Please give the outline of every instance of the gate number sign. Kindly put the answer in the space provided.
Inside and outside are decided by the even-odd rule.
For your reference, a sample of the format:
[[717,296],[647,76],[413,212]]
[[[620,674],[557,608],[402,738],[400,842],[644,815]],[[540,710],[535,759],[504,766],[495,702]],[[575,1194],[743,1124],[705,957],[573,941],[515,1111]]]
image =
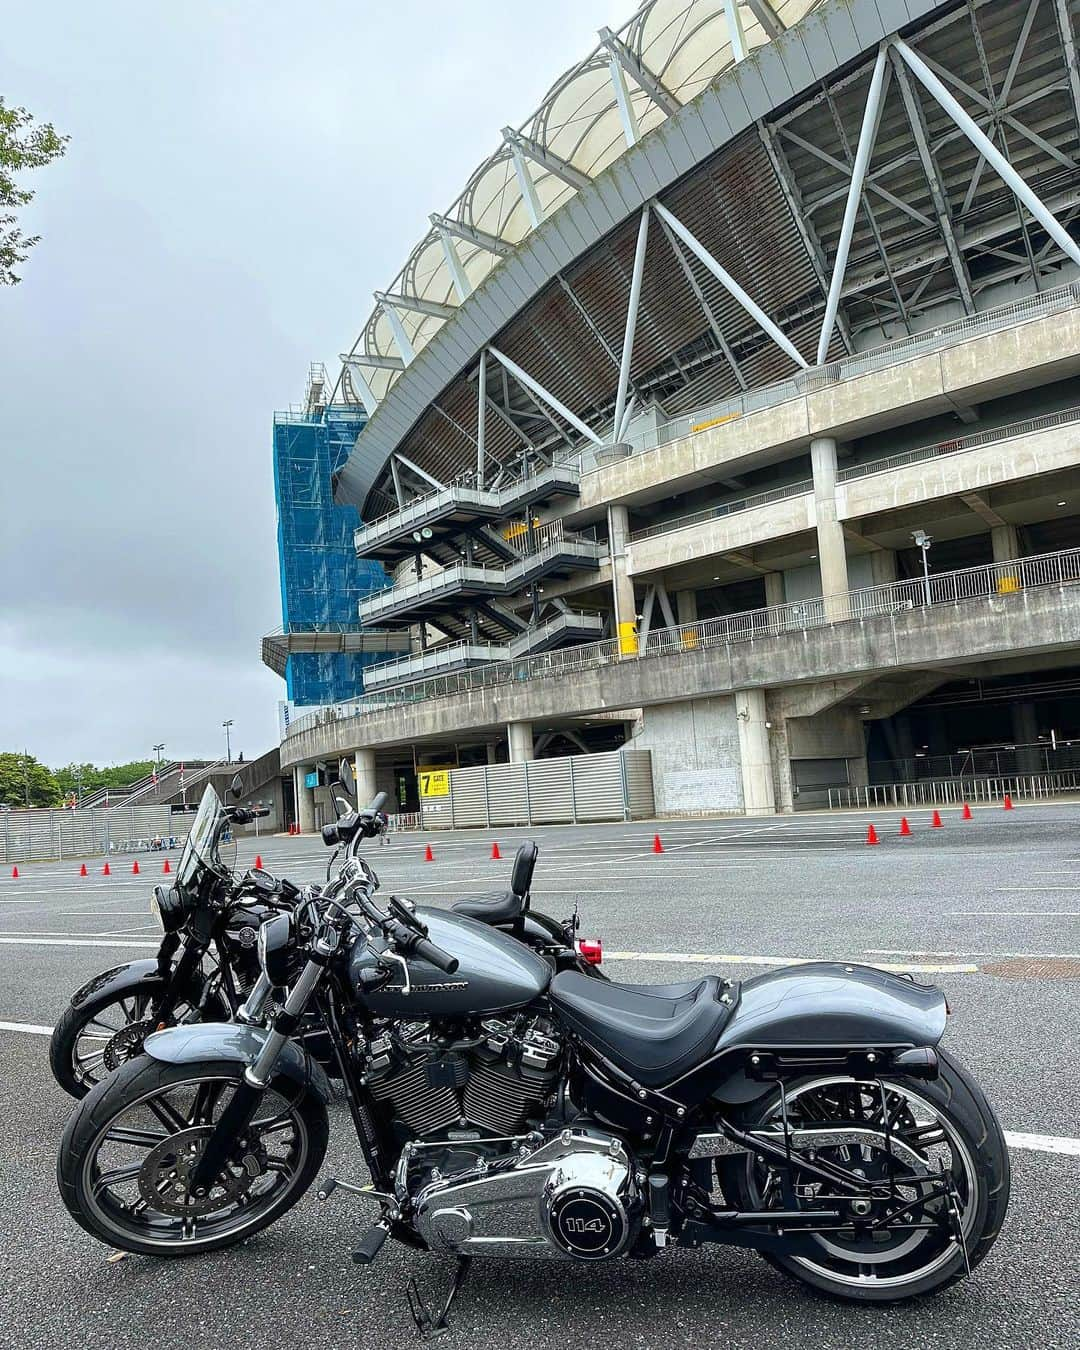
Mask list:
[[450,771],[446,769],[438,769],[436,770],[420,770],[419,775],[419,790],[421,798],[440,797],[450,796]]

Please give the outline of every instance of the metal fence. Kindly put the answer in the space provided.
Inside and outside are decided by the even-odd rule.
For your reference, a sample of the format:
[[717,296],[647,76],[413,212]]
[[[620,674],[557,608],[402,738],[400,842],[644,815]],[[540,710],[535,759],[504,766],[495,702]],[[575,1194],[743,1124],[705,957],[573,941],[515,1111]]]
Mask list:
[[13,863],[146,850],[157,836],[166,839],[174,835],[180,843],[186,836],[187,816],[180,814],[174,815],[168,806],[119,806],[71,811],[59,808],[0,812],[0,862]]
[[1008,596],[1032,589],[1080,582],[1080,547],[1006,562],[985,565],[728,615],[651,631],[638,650],[627,650],[624,639],[609,639],[488,666],[441,675],[313,711],[289,724],[288,736],[338,720],[380,712],[388,708],[456,694],[595,669],[624,660],[673,655],[880,616],[897,615],[923,607]]
[[655,815],[650,751],[626,750],[607,753],[588,754],[451,770],[449,792],[445,797],[425,798],[422,803],[424,828],[461,828],[640,819]]
[[[862,353],[857,353],[827,365],[806,370],[789,379],[756,389],[676,418],[659,428],[639,430],[628,438],[634,454],[664,446],[717,423],[776,406],[846,380],[884,369],[969,339],[1025,323],[1080,304],[1080,282],[1075,282],[903,338]],[[581,461],[588,472],[588,451]]]
[[[1019,775],[1080,771],[1080,742],[1058,741],[1052,744],[1046,741],[987,748],[978,748],[937,755],[926,754],[894,759],[869,761],[870,779],[880,784],[960,778],[1001,778]],[[1021,698],[1024,690],[1018,690],[1015,697]]]
[[1059,772],[983,777],[978,776],[931,779],[921,781],[834,788],[828,789],[828,804],[831,809],[908,807],[1003,801],[1006,795],[1017,800],[1045,800],[1080,792],[1080,769]]

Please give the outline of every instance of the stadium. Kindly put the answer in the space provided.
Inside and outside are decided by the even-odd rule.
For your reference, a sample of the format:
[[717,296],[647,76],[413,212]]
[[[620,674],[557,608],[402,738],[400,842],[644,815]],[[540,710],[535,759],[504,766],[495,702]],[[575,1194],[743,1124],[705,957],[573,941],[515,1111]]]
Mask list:
[[361,797],[380,789],[430,827],[732,812],[758,816],[812,807],[1075,790],[1080,784],[1080,93],[1075,0],[651,0],[556,81],[538,109],[500,141],[382,289],[335,379],[315,368],[304,409],[275,423],[284,627],[263,641],[263,659],[289,682],[280,760],[300,827],[320,824],[337,757],[354,756]]

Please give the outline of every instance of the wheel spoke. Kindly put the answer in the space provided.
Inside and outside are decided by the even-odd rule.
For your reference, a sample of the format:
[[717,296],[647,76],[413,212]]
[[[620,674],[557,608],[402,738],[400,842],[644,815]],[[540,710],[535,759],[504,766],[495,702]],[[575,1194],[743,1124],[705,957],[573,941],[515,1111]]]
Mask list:
[[223,1083],[210,1081],[200,1085],[194,1096],[192,1107],[186,1124],[190,1126],[212,1122],[214,1108],[219,1100],[224,1086]]
[[115,1168],[107,1172],[99,1174],[93,1184],[93,1190],[95,1194],[115,1186],[137,1179],[140,1174],[142,1163],[134,1163],[126,1166]]
[[184,1116],[163,1099],[147,1098],[145,1102],[146,1107],[172,1132],[180,1132],[188,1127],[188,1123]]
[[132,1145],[143,1148],[152,1149],[169,1137],[167,1134],[133,1128],[117,1126],[108,1130],[104,1136],[105,1141]]

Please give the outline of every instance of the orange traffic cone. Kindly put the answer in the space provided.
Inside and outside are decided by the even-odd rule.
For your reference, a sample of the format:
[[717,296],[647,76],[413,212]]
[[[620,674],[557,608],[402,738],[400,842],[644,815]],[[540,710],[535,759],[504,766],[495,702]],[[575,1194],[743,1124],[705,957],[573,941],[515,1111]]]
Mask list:
[[427,844],[425,848],[424,862],[430,862],[434,861],[434,856],[432,848],[430,844]]
[[102,875],[107,876],[111,876],[111,871],[110,866],[108,861],[106,861],[103,867],[102,871]]
[[497,840],[492,845],[491,856],[490,854],[492,860],[501,860],[501,854]]
[[164,861],[163,868],[163,874],[167,875],[171,873],[171,868],[170,861],[167,857]]
[[82,863],[80,869],[79,877],[88,877],[88,872],[87,867],[85,863]]
[[256,869],[262,870],[263,866],[263,862],[261,858],[261,855],[257,854],[254,865]]
[[1014,808],[1010,793],[1006,793],[1004,797],[1003,809],[1008,810],[1013,810]]
[[943,828],[943,824],[939,812],[936,808],[932,814],[931,823],[931,828]]
[[966,801],[963,806],[962,817],[963,820],[970,820],[973,818],[970,806]]
[[663,846],[658,832],[654,837],[652,845],[652,852],[655,854],[659,854],[664,852]]
[[11,875],[13,879],[18,879],[19,875],[18,866],[13,866]]
[[132,874],[137,876],[140,872],[139,861],[137,859],[133,862],[132,869]]
[[879,842],[879,838],[872,822],[868,827],[866,842],[867,845],[877,845]]
[[910,837],[912,833],[909,823],[906,817],[902,817],[900,822],[899,835],[902,837]]

